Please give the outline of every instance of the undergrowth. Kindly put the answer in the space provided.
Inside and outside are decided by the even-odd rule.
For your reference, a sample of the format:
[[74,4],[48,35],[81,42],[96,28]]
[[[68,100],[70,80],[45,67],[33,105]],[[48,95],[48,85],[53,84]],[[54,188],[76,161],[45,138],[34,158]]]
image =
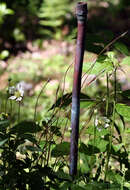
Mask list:
[[[21,109],[24,105],[24,88],[23,84],[19,83],[16,86],[12,85],[13,81],[9,80],[6,95],[6,99],[2,99],[0,119],[0,190],[10,190],[14,189],[19,190],[31,190],[36,189],[40,190],[61,189],[65,190],[69,189],[86,190],[104,190],[109,189],[122,190],[126,190],[130,189],[130,184],[129,177],[130,173],[129,154],[129,143],[128,139],[130,131],[128,127],[130,118],[130,108],[129,106],[130,90],[126,90],[122,91],[121,85],[118,81],[118,70],[122,70],[121,67],[122,64],[129,64],[130,56],[128,55],[121,61],[118,60],[118,52],[113,50],[112,50],[98,56],[95,62],[89,64],[85,64],[84,71],[87,73],[82,76],[82,91],[80,95],[81,111],[81,120],[80,125],[78,171],[77,175],[73,181],[69,173],[70,133],[71,133],[70,124],[70,109],[72,92],[66,93],[58,86],[55,97],[55,103],[46,111],[46,115],[40,121],[37,117],[38,108],[40,97],[43,93],[49,82],[49,79],[43,86],[36,100],[32,121],[27,119],[23,120],[21,116]],[[121,44],[117,44],[117,50],[123,53],[126,51]],[[93,75],[92,80],[87,83],[88,76]]]

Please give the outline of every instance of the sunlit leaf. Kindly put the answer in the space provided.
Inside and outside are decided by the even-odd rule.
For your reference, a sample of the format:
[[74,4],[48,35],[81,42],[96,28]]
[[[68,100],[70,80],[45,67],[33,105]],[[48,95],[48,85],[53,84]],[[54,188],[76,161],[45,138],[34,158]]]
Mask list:
[[122,142],[121,144],[113,145],[112,146],[115,152],[117,152],[122,148],[123,144]]
[[111,170],[107,172],[107,178],[115,183],[120,184],[122,183],[122,176],[118,174],[120,173],[115,173],[115,172]]
[[92,145],[93,145],[101,151],[99,152],[104,152],[106,149],[109,142],[101,138],[96,138],[94,142],[94,140],[88,142]]
[[93,168],[96,162],[96,155],[90,155],[92,156],[88,155],[84,154],[85,153],[80,153],[79,156],[80,159],[79,164],[79,170],[80,168],[81,172],[86,173],[91,172],[91,171]]
[[124,58],[121,63],[122,64],[130,65],[130,56],[128,56]]
[[130,128],[128,129],[127,130],[126,128],[125,133],[130,133]]
[[105,73],[113,70],[113,65],[111,60],[110,59],[110,58],[102,56],[98,58],[98,59],[94,64],[94,66],[92,62],[90,63],[85,63],[83,67],[84,72],[87,72],[89,74],[97,74],[95,75],[102,73],[102,72]]
[[96,136],[104,136],[110,133],[109,129],[107,128],[102,128],[100,132],[97,128],[94,127],[96,126],[89,126],[86,131],[87,134],[94,135],[94,132]]
[[128,49],[126,45],[120,42],[116,42],[114,45],[116,49],[120,51],[122,53],[126,55],[129,55],[129,53]]
[[80,103],[80,107],[83,108],[90,108],[96,104],[95,102],[91,101],[81,101]]
[[120,103],[116,104],[116,111],[121,115],[129,120],[130,120],[130,106],[128,106],[124,104],[118,104]]

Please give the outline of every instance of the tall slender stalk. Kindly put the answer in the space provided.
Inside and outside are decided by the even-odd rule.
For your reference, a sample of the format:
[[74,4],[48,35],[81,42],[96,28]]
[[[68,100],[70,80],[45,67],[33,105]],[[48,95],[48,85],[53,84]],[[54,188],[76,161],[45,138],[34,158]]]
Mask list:
[[83,2],[81,2],[77,4],[77,6],[76,11],[78,23],[78,32],[76,50],[75,62],[74,71],[73,92],[72,93],[72,100],[71,119],[71,130],[72,128],[71,137],[70,156],[70,174],[74,179],[74,177],[77,173],[77,169],[78,151],[78,146],[79,128],[79,123],[80,105],[80,94],[81,84],[82,68],[84,52],[85,40],[86,25],[87,15],[87,4]]

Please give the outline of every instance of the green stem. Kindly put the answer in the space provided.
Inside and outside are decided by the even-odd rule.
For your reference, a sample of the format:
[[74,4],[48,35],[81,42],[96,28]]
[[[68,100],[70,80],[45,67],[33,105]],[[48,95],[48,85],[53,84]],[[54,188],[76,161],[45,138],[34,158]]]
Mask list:
[[44,86],[42,88],[36,100],[35,108],[34,115],[34,123],[36,120],[36,113],[39,99],[44,89],[50,80],[51,79],[48,79]]
[[[108,117],[108,113],[109,103],[109,77],[107,72],[106,76],[107,88],[106,101],[106,117]],[[107,159],[105,167],[105,172],[104,183],[106,180],[108,169],[110,155],[110,136],[109,139],[109,147],[107,153]],[[111,132],[111,129],[110,130]]]
[[107,86],[107,90],[106,103],[106,116],[108,116],[108,112],[109,104],[109,77],[107,72],[106,76]]
[[21,105],[19,100],[18,109],[18,124],[20,120],[20,109]]

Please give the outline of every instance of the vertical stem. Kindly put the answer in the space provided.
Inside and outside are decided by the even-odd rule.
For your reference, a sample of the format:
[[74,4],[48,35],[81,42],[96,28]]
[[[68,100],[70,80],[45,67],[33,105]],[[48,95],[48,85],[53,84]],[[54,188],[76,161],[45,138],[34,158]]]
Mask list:
[[72,131],[71,136],[70,158],[70,174],[73,178],[76,175],[77,171],[78,150],[78,145],[79,127],[79,123],[80,105],[80,97],[81,81],[82,69],[84,52],[85,42],[86,23],[87,17],[87,4],[83,2],[79,2],[77,5],[76,11],[78,23],[78,32],[76,50],[75,62],[74,71],[73,90],[72,96],[72,100],[71,119],[71,127]]
[[106,117],[108,117],[108,113],[109,103],[109,76],[107,72],[106,77],[107,81],[106,79],[107,83],[107,89],[106,102]]
[[20,108],[21,104],[19,100],[18,105],[18,124],[20,120]]

